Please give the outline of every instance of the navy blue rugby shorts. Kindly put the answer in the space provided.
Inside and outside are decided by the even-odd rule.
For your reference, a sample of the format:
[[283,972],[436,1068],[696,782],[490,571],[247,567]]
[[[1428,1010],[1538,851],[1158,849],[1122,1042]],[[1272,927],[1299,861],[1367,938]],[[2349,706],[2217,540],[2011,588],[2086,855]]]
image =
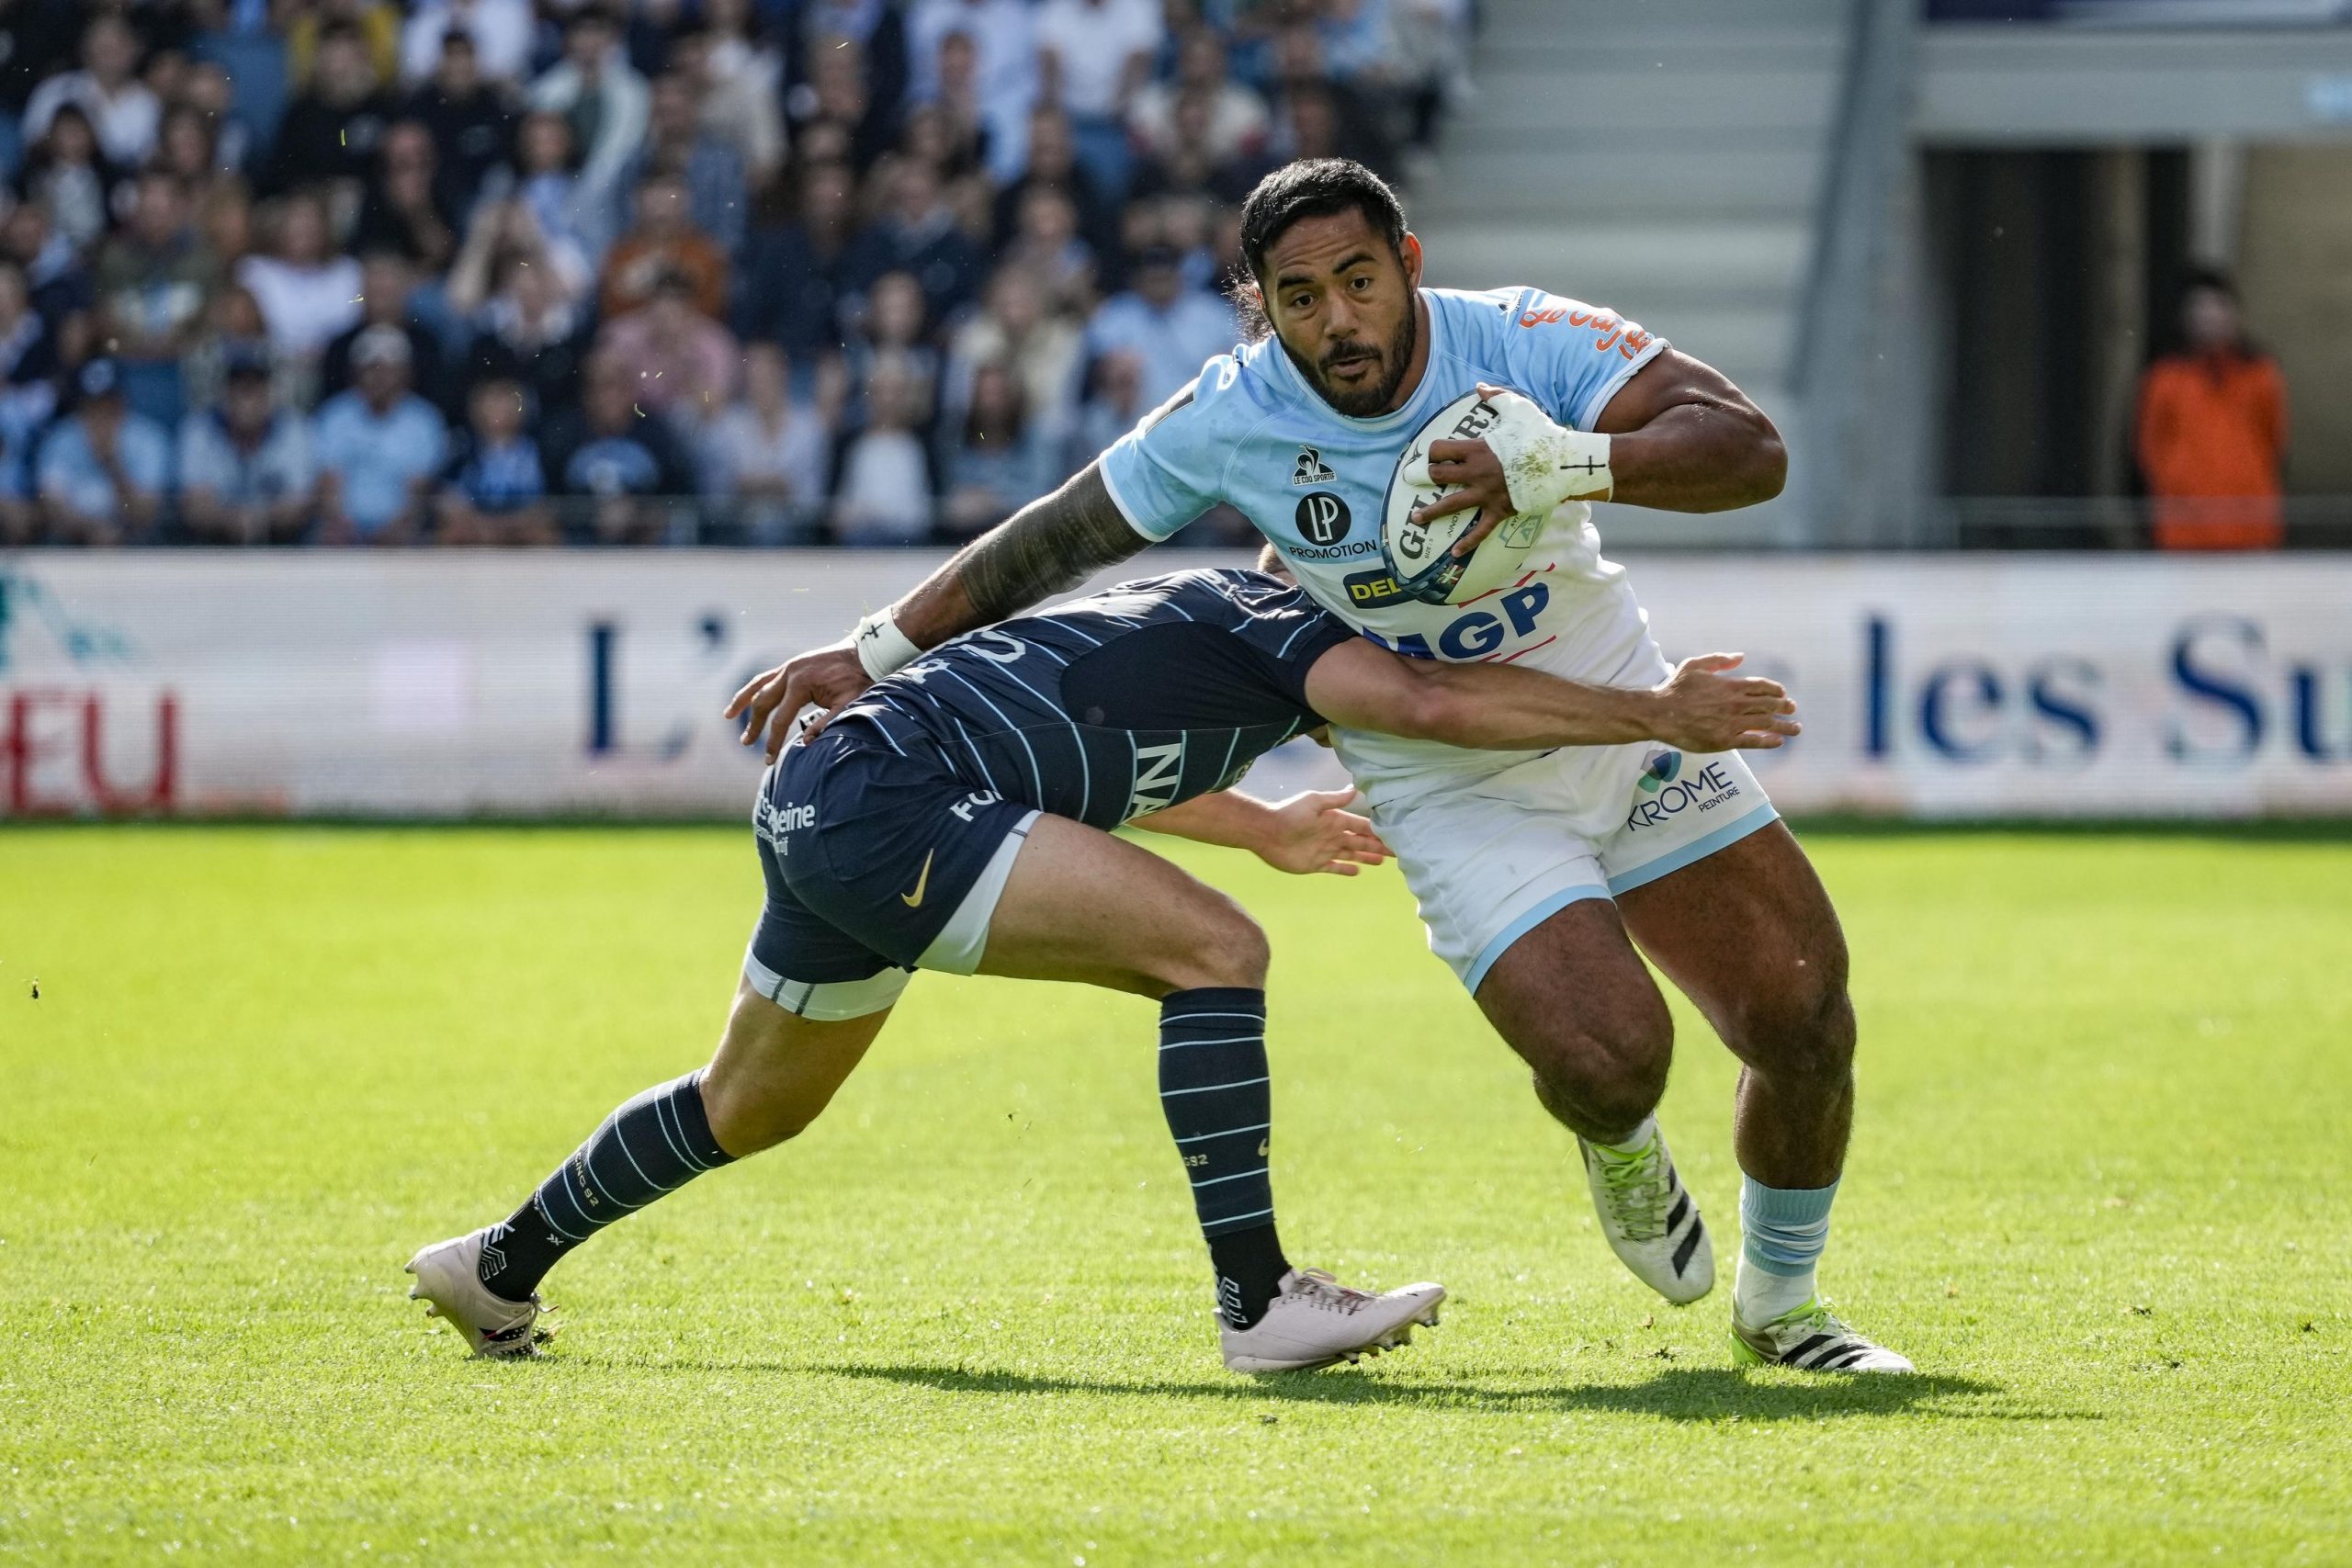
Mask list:
[[763,777],[753,812],[755,841],[765,883],[765,904],[745,956],[745,976],[761,993],[786,1010],[816,1021],[843,1020],[877,1012],[892,1005],[916,968],[970,974],[980,962],[990,918],[1037,811],[958,780],[940,756],[904,753],[876,728],[851,716],[830,726],[813,741],[792,743]]

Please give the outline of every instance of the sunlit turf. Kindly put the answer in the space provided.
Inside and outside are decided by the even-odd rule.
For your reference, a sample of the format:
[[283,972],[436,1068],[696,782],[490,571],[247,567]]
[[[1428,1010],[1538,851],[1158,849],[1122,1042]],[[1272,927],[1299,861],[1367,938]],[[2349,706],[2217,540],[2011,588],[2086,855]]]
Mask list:
[[[1865,1382],[1734,1373],[1723,1345],[1726,1292],[1675,1312],[1633,1283],[1596,1236],[1568,1145],[1423,941],[1398,878],[1285,880],[1237,857],[1152,840],[1239,895],[1272,931],[1277,1188],[1293,1255],[1374,1282],[1439,1277],[1455,1294],[1442,1328],[1364,1368],[1254,1383],[1219,1370],[1197,1236],[1154,1099],[1149,1005],[1081,989],[924,978],[829,1116],[798,1143],[707,1179],[599,1239],[549,1280],[569,1326],[536,1364],[471,1364],[402,1297],[412,1248],[503,1213],[619,1099],[699,1061],[715,1036],[758,893],[747,835],[733,829],[63,829],[0,830],[0,1553],[37,1561],[159,1557],[741,1561],[1532,1562],[2352,1561],[2352,835],[1808,834],[1854,945],[1863,1106],[1825,1280],[1858,1325],[1915,1357],[1922,1376]],[[1666,1120],[1729,1272],[1736,1224],[1724,1055],[1688,1010]]]

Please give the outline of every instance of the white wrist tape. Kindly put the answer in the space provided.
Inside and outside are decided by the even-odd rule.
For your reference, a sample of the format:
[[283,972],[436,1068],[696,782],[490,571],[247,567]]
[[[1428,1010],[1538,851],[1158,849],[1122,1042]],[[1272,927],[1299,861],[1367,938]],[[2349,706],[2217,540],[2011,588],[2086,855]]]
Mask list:
[[1566,428],[1553,422],[1537,404],[1519,393],[1505,391],[1489,400],[1499,416],[1483,437],[1502,466],[1514,511],[1544,517],[1568,500],[1606,495],[1614,486],[1610,466],[1611,436]]
[[868,614],[858,623],[853,635],[853,644],[860,663],[870,678],[877,682],[916,660],[922,651],[899,628],[889,608]]

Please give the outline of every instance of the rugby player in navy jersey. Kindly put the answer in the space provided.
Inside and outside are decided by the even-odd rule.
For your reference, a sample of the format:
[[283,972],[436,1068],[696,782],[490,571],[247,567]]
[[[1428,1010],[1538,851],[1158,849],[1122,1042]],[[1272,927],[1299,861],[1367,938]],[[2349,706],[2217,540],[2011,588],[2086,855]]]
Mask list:
[[1088,982],[1159,1000],[1159,1091],[1212,1258],[1225,1364],[1242,1372],[1313,1368],[1393,1346],[1435,1314],[1444,1291],[1425,1283],[1374,1294],[1289,1263],[1273,1224],[1262,932],[1230,899],[1111,831],[1125,823],[1253,851],[1282,870],[1351,874],[1386,854],[1367,821],[1340,808],[1353,792],[1266,804],[1227,791],[1259,755],[1331,722],[1463,746],[1537,749],[1648,739],[1702,751],[1776,746],[1798,728],[1781,686],[1730,673],[1736,656],[1690,660],[1654,688],[1611,690],[1519,669],[1413,661],[1358,636],[1292,582],[1261,572],[1201,570],[1148,580],[952,640],[872,686],[787,747],[788,722],[753,682],[729,705],[773,759],[752,815],[766,896],[724,1035],[709,1066],[626,1101],[504,1222],[424,1249],[410,1263],[417,1295],[456,1324],[478,1355],[527,1355],[542,1334],[537,1282],[571,1247],[702,1172],[794,1137],[814,1121],[876,1038],[914,969]]
[[[1748,506],[1779,493],[1787,457],[1775,426],[1725,376],[1611,310],[1524,286],[1474,291],[1422,287],[1422,249],[1385,182],[1347,160],[1306,160],[1272,171],[1239,212],[1240,292],[1264,331],[1204,365],[1201,375],[1058,490],[977,539],[897,604],[774,671],[758,700],[784,711],[836,705],[929,648],[1080,584],[1224,502],[1249,518],[1317,604],[1373,638],[1430,660],[1508,662],[1601,685],[1646,686],[1668,671],[1623,567],[1602,557],[1590,501],[1699,513]],[[1734,1359],[1827,1372],[1907,1372],[1911,1362],[1835,1316],[1815,1284],[1853,1121],[1856,1031],[1839,920],[1808,860],[1739,756],[1634,742],[1513,754],[1341,724],[1333,739],[1417,897],[1431,944],[1532,1072],[1539,1102],[1575,1135],[1604,1237],[1634,1276],[1678,1305],[1703,1298],[1715,1280],[1712,1247],[1696,1198],[1680,1181],[1656,1114],[1673,1052],[1673,1021],[1645,956],[1693,1002],[1741,1064],[1734,1120],[1743,1240],[1728,1324]],[[1543,519],[1518,579],[1480,602],[1455,604],[1384,556],[1381,525],[1392,477],[1441,497],[1415,509],[1420,522],[1476,507],[1458,556],[1513,516]],[[1473,393],[1495,411],[1476,437],[1414,439],[1450,404]]]

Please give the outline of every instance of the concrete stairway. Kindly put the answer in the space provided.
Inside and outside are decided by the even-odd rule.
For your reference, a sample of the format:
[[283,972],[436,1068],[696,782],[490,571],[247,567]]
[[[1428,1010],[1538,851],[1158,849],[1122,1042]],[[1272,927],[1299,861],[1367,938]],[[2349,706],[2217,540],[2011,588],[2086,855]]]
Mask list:
[[[1618,310],[1728,373],[1781,423],[1801,456],[1800,416],[1785,389],[1849,41],[1852,0],[1489,0],[1474,64],[1475,96],[1447,130],[1437,168],[1410,193],[1411,220],[1430,248],[1431,282],[1475,288],[1525,282]],[[1728,543],[1803,537],[1792,496],[1770,509],[1689,519],[1633,509],[1605,508],[1603,536],[1621,545]]]

